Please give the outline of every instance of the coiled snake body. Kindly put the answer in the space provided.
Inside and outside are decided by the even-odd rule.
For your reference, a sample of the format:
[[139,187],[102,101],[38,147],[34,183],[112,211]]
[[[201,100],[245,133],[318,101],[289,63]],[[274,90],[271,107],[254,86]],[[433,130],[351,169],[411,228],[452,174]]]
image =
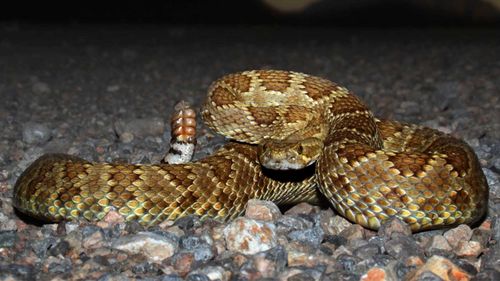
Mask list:
[[[212,84],[202,114],[207,125],[225,136],[237,141],[229,143],[213,155],[199,161],[183,164],[136,165],[128,164],[90,163],[74,156],[58,154],[45,155],[33,163],[20,177],[15,185],[14,204],[20,211],[44,220],[53,221],[84,218],[93,221],[101,219],[111,210],[115,210],[129,220],[137,220],[146,226],[192,214],[224,220],[240,215],[247,201],[252,198],[271,200],[279,204],[317,200],[318,189],[344,217],[367,228],[376,229],[388,218],[396,216],[409,224],[414,231],[477,222],[487,209],[488,187],[477,158],[470,147],[462,141],[435,130],[414,125],[376,119],[363,103],[346,89],[328,80],[295,72],[272,70],[254,70],[225,76]],[[315,172],[309,175],[273,176],[273,170],[299,169],[312,166]]]

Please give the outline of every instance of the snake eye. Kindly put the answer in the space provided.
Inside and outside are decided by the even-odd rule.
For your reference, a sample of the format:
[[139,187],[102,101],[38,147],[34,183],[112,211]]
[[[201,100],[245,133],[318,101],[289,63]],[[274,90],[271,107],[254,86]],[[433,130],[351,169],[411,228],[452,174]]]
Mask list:
[[303,147],[302,145],[299,145],[297,149],[298,154],[302,155],[303,153],[304,148]]

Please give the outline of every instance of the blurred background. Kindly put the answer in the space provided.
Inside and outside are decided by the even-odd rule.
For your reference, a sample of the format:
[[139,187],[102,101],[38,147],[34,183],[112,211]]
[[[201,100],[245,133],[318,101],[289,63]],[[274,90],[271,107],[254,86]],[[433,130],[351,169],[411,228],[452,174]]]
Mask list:
[[410,25],[414,26],[445,25],[498,25],[500,17],[500,0],[263,0],[245,1],[223,0],[210,1],[202,0],[193,0],[189,1],[155,1],[150,3],[135,1],[102,1],[98,2],[86,1],[37,1],[33,3],[21,1],[2,3],[0,7],[0,21],[59,23],[63,22],[84,23],[92,22],[109,23],[187,23],[204,24],[209,23],[218,24],[237,23],[254,24],[277,23],[295,24],[367,26],[393,26]]

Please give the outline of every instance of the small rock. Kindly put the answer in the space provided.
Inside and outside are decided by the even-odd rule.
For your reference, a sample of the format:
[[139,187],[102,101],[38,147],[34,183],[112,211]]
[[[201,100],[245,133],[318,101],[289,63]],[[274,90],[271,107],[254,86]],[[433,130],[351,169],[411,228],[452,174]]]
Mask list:
[[383,268],[375,267],[370,269],[369,269],[366,274],[362,275],[362,276],[360,280],[363,281],[394,281],[398,280],[394,276]]
[[472,236],[472,231],[471,229],[468,225],[462,224],[445,232],[443,235],[451,246],[452,248],[456,248],[460,242],[464,241],[468,241],[470,240]]
[[283,216],[282,216],[275,222],[277,227],[277,232],[282,233],[286,233],[290,231],[298,230],[302,230],[313,227],[314,223],[302,217],[285,215]]
[[46,256],[49,249],[53,247],[58,244],[59,240],[57,238],[53,237],[47,237],[49,238],[42,239],[38,239],[31,241],[31,246],[33,251],[38,257],[42,258]]
[[181,247],[188,251],[192,252],[194,256],[195,261],[205,262],[213,258],[215,254],[212,249],[212,248],[205,240],[200,237],[196,236],[186,236],[181,239]]
[[231,276],[231,272],[226,271],[223,267],[219,266],[207,266],[200,269],[198,269],[194,271],[188,275],[188,279],[193,274],[199,274],[208,277],[209,280],[214,280],[225,281],[229,280],[230,276]]
[[281,213],[278,207],[273,202],[254,199],[248,201],[245,212],[245,217],[252,219],[264,221],[274,221],[280,217],[281,217]]
[[16,232],[14,231],[0,231],[0,248],[10,248],[14,246],[18,238]]
[[323,230],[319,227],[313,227],[315,228],[311,228],[303,230],[296,230],[291,232],[286,236],[293,241],[298,241],[309,244],[312,246],[317,248],[321,243],[323,239],[323,234],[324,236]]
[[340,254],[336,259],[338,263],[342,266],[344,270],[349,271],[354,271],[357,264],[363,260],[359,258],[352,255],[346,254]]
[[113,243],[112,246],[113,248],[125,251],[130,253],[137,254],[142,254],[152,261],[157,262],[172,256],[178,248],[178,241],[173,238],[149,232],[139,232],[141,233],[120,238]]
[[491,230],[489,229],[485,229],[480,227],[473,230],[473,234],[471,238],[471,241],[476,241],[482,246],[480,247],[486,248],[490,239],[491,234]]
[[390,240],[385,243],[384,247],[387,253],[388,254],[395,258],[413,256],[421,256],[422,252],[415,240],[412,239],[411,236],[397,236]]
[[144,138],[147,136],[161,136],[164,132],[165,128],[165,124],[162,118],[154,117],[149,118],[139,118],[127,120],[119,120],[114,123],[114,130],[121,140],[125,137],[124,134],[131,134],[136,137],[140,138]]
[[500,280],[500,271],[495,270],[491,269],[487,269],[480,272],[475,276],[473,280],[476,281],[483,281]]
[[111,85],[107,86],[106,90],[109,92],[115,92],[119,90],[120,90],[120,85],[118,85],[114,84],[116,85]]
[[238,217],[224,229],[224,235],[228,249],[232,251],[236,251],[245,254],[254,254],[259,252],[268,250],[277,245],[277,237],[275,231],[275,225],[267,222],[261,222],[251,219],[243,217]]
[[357,248],[353,251],[353,255],[354,255],[364,260],[368,259],[376,255],[381,253],[380,249],[377,245],[371,244],[367,244],[369,245],[359,247]]
[[17,228],[16,220],[12,219],[0,212],[0,231],[16,231],[18,227]]
[[48,84],[43,82],[38,81],[38,82],[33,83],[32,88],[32,92],[35,94],[40,94],[49,93],[51,90]]
[[303,266],[312,267],[317,265],[319,260],[317,255],[315,255],[315,249],[309,245],[304,244],[296,242],[290,242],[286,247],[287,256],[287,260],[288,266]]
[[492,239],[496,241],[497,244],[500,243],[500,216],[495,216],[490,220],[492,220],[491,231],[492,231],[491,236]]
[[76,222],[67,221],[62,223],[64,223],[65,232],[68,234],[79,229],[80,225]]
[[340,232],[340,236],[342,236],[348,240],[363,239],[365,238],[365,233],[364,228],[360,225],[356,224],[352,224],[354,225],[351,225]]
[[29,144],[41,144],[45,143],[49,140],[51,136],[51,132],[47,125],[42,123],[37,123],[29,122],[25,124],[24,123],[22,133],[23,141]]
[[352,225],[352,223],[340,216],[328,216],[320,215],[320,224],[326,234],[332,235],[336,235],[348,227]]
[[412,232],[410,226],[402,221],[396,217],[392,217],[382,224],[378,231],[378,235],[387,238],[392,238],[394,234],[395,235],[411,236]]
[[458,243],[458,244],[455,248],[454,253],[459,257],[475,257],[479,256],[482,252],[483,249],[480,243],[476,241],[462,241]]
[[443,257],[439,256],[434,256],[429,258],[425,264],[417,270],[410,272],[407,276],[406,280],[410,281],[425,280],[442,280],[447,281],[464,280],[468,280],[472,277],[469,274],[454,264],[449,260]]
[[440,235],[435,235],[430,238],[425,245],[425,251],[429,256],[433,255],[436,250],[439,250],[451,252],[453,250],[452,249],[445,237],[444,237]]
[[96,231],[95,231],[88,235],[83,234],[85,235],[82,241],[82,246],[87,249],[95,249],[100,248],[104,246],[104,234],[100,229]]
[[52,256],[64,255],[69,252],[70,246],[70,245],[68,241],[64,240],[62,240],[49,250],[49,254]]
[[319,211],[319,208],[310,204],[305,202],[302,202],[294,206],[285,212],[286,215],[290,215],[309,214],[315,213]]
[[188,275],[185,280],[188,281],[210,281],[209,277],[205,275],[197,273],[192,273]]
[[184,279],[178,275],[174,274],[166,274],[168,275],[163,275],[161,279],[158,280],[162,281],[183,281]]
[[122,143],[130,143],[134,140],[134,136],[133,133],[126,131],[119,135],[119,138]]
[[177,273],[183,276],[191,271],[192,268],[195,261],[194,253],[190,252],[179,252],[172,257],[170,262],[175,269]]
[[278,272],[282,272],[286,266],[287,260],[287,253],[283,246],[278,246],[265,252],[260,253],[253,256],[252,261],[253,266],[257,271],[261,273],[263,278],[269,278],[274,276]]

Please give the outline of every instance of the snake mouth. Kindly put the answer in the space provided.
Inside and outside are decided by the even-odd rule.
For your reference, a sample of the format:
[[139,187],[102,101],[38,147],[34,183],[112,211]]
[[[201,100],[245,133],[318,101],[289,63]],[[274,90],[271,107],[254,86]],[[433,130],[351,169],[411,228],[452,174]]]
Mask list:
[[293,161],[294,159],[290,159],[284,158],[286,159],[261,159],[261,165],[268,169],[275,170],[298,170],[303,169],[314,164],[316,161],[314,160],[305,162],[303,161]]

